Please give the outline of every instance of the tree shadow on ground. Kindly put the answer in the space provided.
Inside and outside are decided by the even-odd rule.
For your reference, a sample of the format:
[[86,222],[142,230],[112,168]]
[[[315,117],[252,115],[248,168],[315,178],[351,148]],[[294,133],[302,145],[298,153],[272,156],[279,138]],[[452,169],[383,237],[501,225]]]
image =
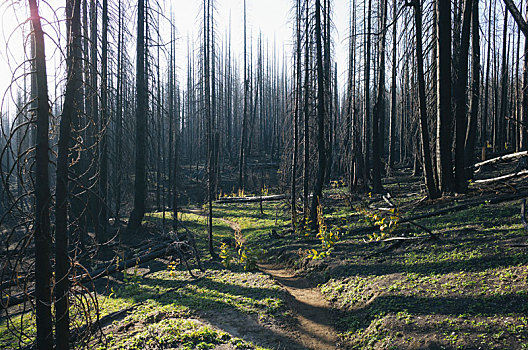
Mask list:
[[[244,340],[249,341],[258,346],[275,348],[304,349],[301,345],[278,326],[262,321],[276,319],[278,323],[292,321],[282,314],[286,311],[285,306],[279,306],[275,301],[279,299],[283,300],[285,296],[283,291],[272,288],[236,285],[227,281],[223,282],[216,280],[206,274],[198,279],[184,278],[173,279],[154,276],[141,276],[133,286],[121,286],[117,296],[131,299],[136,306],[148,300],[153,300],[158,305],[163,306],[172,305],[177,309],[189,309],[192,314],[216,327]],[[111,321],[123,319],[127,313],[115,316]],[[187,274],[184,270],[177,269],[173,273],[180,274]],[[219,267],[210,266],[214,270]]]

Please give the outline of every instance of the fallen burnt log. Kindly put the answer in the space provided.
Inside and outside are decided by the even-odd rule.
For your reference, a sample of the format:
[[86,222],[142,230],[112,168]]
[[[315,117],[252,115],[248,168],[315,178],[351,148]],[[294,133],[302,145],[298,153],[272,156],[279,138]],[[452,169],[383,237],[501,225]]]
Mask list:
[[507,180],[518,177],[526,175],[528,175],[528,170],[523,170],[517,172],[492,178],[476,180],[475,179],[474,184],[479,185],[483,185],[495,182]]
[[289,198],[289,196],[285,194],[284,194],[279,195],[260,196],[248,197],[230,197],[222,198],[218,200],[214,202],[220,204],[231,203],[251,203],[269,201],[274,201],[283,200]]
[[[176,242],[160,244],[152,248],[150,252],[118,263],[113,259],[107,266],[88,272],[80,274],[71,278],[71,283],[83,283],[96,280],[101,278],[127,269],[135,266],[139,266],[158,258],[170,255],[175,255],[179,257],[185,265],[188,271],[193,278],[197,278],[193,273],[184,252],[182,248],[186,247],[186,251],[196,251],[187,243],[188,242]],[[4,309],[18,305],[34,297],[34,290],[33,288],[25,292],[21,292],[14,295],[10,295],[3,297],[1,307]],[[199,256],[196,260],[199,261]]]
[[[516,192],[518,193],[497,196],[493,197],[488,197],[470,201],[431,212],[402,218],[399,221],[399,223],[409,223],[413,221],[429,218],[463,210],[486,203],[493,204],[516,200],[528,197],[528,191]],[[355,234],[364,233],[379,229],[379,226],[366,226],[368,227],[357,228],[349,231],[349,234]]]
[[472,169],[475,169],[488,165],[494,164],[503,161],[511,160],[528,156],[528,151],[522,151],[520,152],[512,153],[493,158],[491,159],[476,163],[468,168]]

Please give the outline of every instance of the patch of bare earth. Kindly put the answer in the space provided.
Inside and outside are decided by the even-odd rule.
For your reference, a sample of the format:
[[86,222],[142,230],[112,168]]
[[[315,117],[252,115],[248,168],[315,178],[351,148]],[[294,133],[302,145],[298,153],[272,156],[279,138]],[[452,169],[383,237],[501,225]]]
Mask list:
[[283,286],[290,296],[286,301],[289,308],[293,311],[295,319],[297,323],[294,327],[294,332],[298,337],[298,341],[307,349],[334,349],[339,348],[339,339],[337,333],[333,327],[335,314],[332,310],[329,302],[323,298],[318,288],[312,285],[309,280],[297,276],[289,270],[270,264],[261,264],[260,269],[267,273]]

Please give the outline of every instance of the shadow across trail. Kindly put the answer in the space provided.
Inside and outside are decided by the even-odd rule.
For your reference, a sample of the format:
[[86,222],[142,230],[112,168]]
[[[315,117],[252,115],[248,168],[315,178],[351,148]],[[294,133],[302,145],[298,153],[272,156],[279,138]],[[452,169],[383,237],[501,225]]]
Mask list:
[[311,284],[309,280],[295,276],[292,272],[274,265],[266,264],[258,265],[262,271],[268,274],[284,287],[290,296],[286,301],[289,307],[295,314],[294,316],[298,323],[296,330],[299,336],[299,341],[306,349],[334,349],[338,348],[338,336],[333,326],[335,322],[334,318],[335,314],[331,308],[329,302],[325,300],[318,289]]

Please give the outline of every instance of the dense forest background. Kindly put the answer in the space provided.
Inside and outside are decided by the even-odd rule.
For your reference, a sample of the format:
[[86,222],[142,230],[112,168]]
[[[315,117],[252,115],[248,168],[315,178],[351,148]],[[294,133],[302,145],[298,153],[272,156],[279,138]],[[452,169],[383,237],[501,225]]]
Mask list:
[[[214,231],[215,203],[260,202],[282,200],[288,217],[287,231],[297,233],[320,232],[330,205],[324,199],[323,190],[344,186],[348,202],[381,194],[391,204],[387,181],[404,173],[413,177],[429,201],[468,193],[482,162],[522,158],[511,178],[525,174],[528,143],[528,5],[522,1],[432,0],[421,1],[347,0],[348,16],[345,50],[335,41],[334,6],[339,0],[290,0],[290,36],[285,43],[248,29],[246,4],[244,0],[243,23],[231,23],[219,29],[217,15],[221,0],[203,0],[193,33],[183,39],[174,18],[179,2],[142,0],[132,3],[119,0],[67,0],[63,3],[30,0],[3,2],[4,15],[16,14],[16,24],[3,39],[10,71],[1,78],[10,85],[2,92],[0,150],[0,210],[3,316],[11,319],[30,310],[35,316],[36,333],[29,333],[7,320],[21,348],[34,343],[38,349],[66,349],[73,344],[88,344],[86,327],[99,317],[95,289],[85,286],[101,276],[139,264],[131,256],[116,258],[114,247],[141,239],[151,213],[161,213],[161,233],[180,243],[172,253],[199,259],[193,235],[177,215],[202,205],[207,217],[207,248],[202,247],[213,260],[226,258]],[[243,32],[243,43],[232,44],[232,31]],[[337,57],[346,57],[346,67],[337,66]],[[484,182],[506,179],[498,174]],[[74,321],[80,326],[71,332]]]

